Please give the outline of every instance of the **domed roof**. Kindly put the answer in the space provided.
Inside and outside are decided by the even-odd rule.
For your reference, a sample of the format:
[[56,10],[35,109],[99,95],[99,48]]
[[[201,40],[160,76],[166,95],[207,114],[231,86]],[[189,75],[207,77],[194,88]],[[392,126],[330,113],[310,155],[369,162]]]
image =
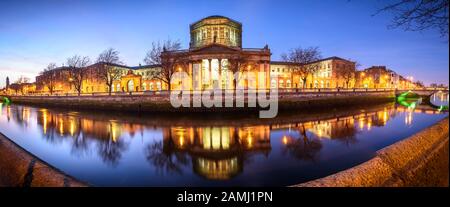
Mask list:
[[191,24],[191,26],[196,24],[205,20],[212,19],[226,19],[237,24],[242,25],[241,23],[228,17],[223,16],[219,15],[212,15],[207,17],[206,17],[199,20]]

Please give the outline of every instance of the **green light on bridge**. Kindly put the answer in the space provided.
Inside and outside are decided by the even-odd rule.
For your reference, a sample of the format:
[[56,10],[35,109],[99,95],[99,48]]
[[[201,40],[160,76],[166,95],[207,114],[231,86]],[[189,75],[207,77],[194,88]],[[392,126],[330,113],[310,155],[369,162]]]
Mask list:
[[6,97],[2,97],[1,101],[2,99],[2,103],[9,104],[11,103],[10,99]]
[[410,91],[400,94],[397,98],[397,103],[408,108],[415,108],[417,104],[417,101],[420,100],[420,97],[417,96],[417,94],[413,93]]

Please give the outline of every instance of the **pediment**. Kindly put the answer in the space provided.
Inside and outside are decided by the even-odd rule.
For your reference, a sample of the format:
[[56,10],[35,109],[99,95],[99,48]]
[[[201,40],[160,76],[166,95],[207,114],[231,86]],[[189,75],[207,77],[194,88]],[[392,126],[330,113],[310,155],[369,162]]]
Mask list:
[[204,47],[194,49],[190,52],[201,53],[210,53],[221,52],[219,53],[228,52],[237,52],[241,50],[238,48],[234,48],[223,45],[217,44],[212,44]]

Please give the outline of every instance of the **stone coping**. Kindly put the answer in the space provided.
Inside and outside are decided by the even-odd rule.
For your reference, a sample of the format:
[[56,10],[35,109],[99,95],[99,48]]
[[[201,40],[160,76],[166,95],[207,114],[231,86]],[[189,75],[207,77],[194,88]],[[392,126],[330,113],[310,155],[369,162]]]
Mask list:
[[[351,168],[326,177],[303,183],[291,186],[292,187],[386,187],[427,186],[431,187],[442,186],[448,186],[448,157],[449,133],[449,118],[447,117],[437,123],[405,139],[384,148],[376,152],[376,156],[368,161]],[[444,167],[447,171],[440,174],[437,166]]]
[[0,186],[19,187],[79,187],[90,186],[86,183],[81,182],[48,164],[30,153],[12,141],[0,132]]

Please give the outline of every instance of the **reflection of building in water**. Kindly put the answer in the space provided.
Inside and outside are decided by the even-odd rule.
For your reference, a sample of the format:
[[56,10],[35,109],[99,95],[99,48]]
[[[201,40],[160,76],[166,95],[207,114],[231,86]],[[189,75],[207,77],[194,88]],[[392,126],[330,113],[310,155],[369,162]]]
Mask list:
[[236,156],[231,158],[219,159],[210,159],[201,157],[197,157],[197,158],[193,160],[194,171],[199,174],[209,179],[220,180],[228,179],[237,175],[242,171],[242,160]]
[[[114,142],[122,136],[122,133],[129,133],[133,137],[135,133],[143,130],[143,125],[126,123],[120,123],[114,120],[96,120],[89,118],[82,118],[74,114],[69,114],[55,113],[50,111],[46,109],[40,109],[37,114],[37,123],[42,126],[43,134],[54,133],[60,136],[74,136],[83,133],[83,135],[86,135],[96,139],[108,140],[110,139]],[[29,118],[29,110],[27,111],[24,116]]]
[[[13,120],[19,124],[23,126],[25,126],[29,124],[31,112],[30,113],[30,108],[25,106],[20,106],[12,107],[11,109],[10,105],[6,105],[6,116],[8,121],[10,120],[11,116],[13,116]],[[1,111],[0,114],[2,113]]]
[[[297,131],[301,134],[305,131],[314,134],[318,138],[326,138],[330,139],[339,138],[352,137],[357,133],[356,129],[362,130],[366,129],[371,130],[373,126],[383,126],[387,123],[388,119],[396,114],[395,110],[384,108],[385,109],[377,112],[363,113],[357,115],[323,120],[289,124],[279,125],[273,125],[272,128],[273,130],[282,129],[288,129],[293,131]],[[285,140],[282,140],[283,143],[288,142],[286,138]]]
[[271,149],[269,134],[270,130],[268,126],[253,126],[249,127],[231,128],[233,127],[173,127],[164,129],[164,147],[169,148],[173,147],[173,149],[168,149],[167,151],[175,150],[189,153],[193,160],[193,167],[195,172],[209,179],[228,179],[236,175],[242,171],[243,162],[248,154],[254,152],[268,154]]

